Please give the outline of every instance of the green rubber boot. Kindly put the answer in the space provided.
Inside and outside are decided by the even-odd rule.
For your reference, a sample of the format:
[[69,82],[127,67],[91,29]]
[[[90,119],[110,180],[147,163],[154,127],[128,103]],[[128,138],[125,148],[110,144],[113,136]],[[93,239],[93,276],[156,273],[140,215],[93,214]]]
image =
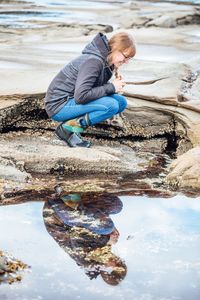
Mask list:
[[63,127],[71,132],[80,133],[87,129],[87,128],[90,124],[89,118],[88,114],[85,114],[85,115],[74,119],[63,122]]
[[[80,134],[82,132],[88,127],[89,121],[87,124],[87,120],[86,117],[83,116],[78,118],[70,120],[67,121],[62,123],[56,128],[55,133],[58,138],[64,141],[71,147],[84,147],[88,148],[91,146],[91,142],[83,139],[82,138]],[[86,125],[82,125],[81,122],[83,122],[83,120]]]

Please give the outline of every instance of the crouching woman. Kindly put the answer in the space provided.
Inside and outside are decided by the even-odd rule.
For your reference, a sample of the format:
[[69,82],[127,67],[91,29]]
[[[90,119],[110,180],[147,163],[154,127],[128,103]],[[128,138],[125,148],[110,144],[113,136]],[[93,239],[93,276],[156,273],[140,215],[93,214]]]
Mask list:
[[[45,97],[45,108],[48,115],[55,121],[61,122],[55,132],[58,138],[66,142],[71,147],[90,147],[91,143],[87,140],[83,140],[80,133],[84,131],[89,126],[104,121],[125,110],[127,106],[127,102],[124,96],[118,94],[126,84],[119,75],[119,68],[135,56],[136,50],[134,40],[132,36],[125,32],[121,32],[114,35],[109,39],[102,33],[98,33],[89,44],[87,44],[83,50],[81,55],[69,62],[55,77],[50,84]],[[109,82],[114,72],[115,77],[113,81]]]

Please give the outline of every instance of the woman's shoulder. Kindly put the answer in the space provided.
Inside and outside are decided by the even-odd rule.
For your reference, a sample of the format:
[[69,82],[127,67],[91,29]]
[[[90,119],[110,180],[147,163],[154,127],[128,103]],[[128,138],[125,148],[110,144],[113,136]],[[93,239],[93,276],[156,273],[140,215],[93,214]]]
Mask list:
[[70,61],[67,65],[63,66],[65,67],[61,70],[66,74],[68,70],[73,70],[78,72],[82,67],[88,67],[86,68],[94,67],[98,70],[101,70],[105,65],[105,63],[102,58],[98,57],[97,55],[87,54],[83,54]]
[[86,65],[90,66],[91,65],[98,67],[96,68],[101,68],[105,65],[105,61],[100,57],[96,55],[88,54],[83,54],[81,55],[74,60],[72,61],[72,65],[77,66],[79,68],[84,65],[84,66]]
[[105,60],[101,57],[97,55],[93,54],[83,54],[79,57],[85,62],[92,61],[97,63],[98,64],[105,64]]

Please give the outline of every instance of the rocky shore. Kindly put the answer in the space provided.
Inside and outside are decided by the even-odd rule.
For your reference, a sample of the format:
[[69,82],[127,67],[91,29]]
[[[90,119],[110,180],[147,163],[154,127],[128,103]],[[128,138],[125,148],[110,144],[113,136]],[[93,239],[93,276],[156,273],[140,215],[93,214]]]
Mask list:
[[[193,5],[178,5],[173,3],[133,1],[124,3],[109,1],[91,9],[85,8],[84,13],[92,12],[95,16],[96,23],[78,22],[67,23],[62,20],[26,20],[24,28],[0,25],[1,58],[0,95],[0,182],[1,200],[6,201],[11,197],[21,197],[29,194],[33,198],[48,195],[55,191],[55,187],[61,186],[65,191],[78,190],[92,191],[116,189],[123,185],[124,178],[129,178],[130,186],[141,185],[148,191],[153,187],[164,191],[171,188],[200,191],[200,37],[199,33],[200,7]],[[108,37],[120,30],[126,30],[134,35],[137,45],[137,54],[134,60],[124,66],[121,72],[126,84],[123,94],[128,98],[128,107],[124,115],[115,120],[89,128],[85,134],[93,143],[92,149],[72,149],[56,139],[53,132],[56,124],[48,119],[43,106],[44,94],[51,80],[64,64],[80,53],[85,44],[99,31],[106,33]],[[44,11],[44,7],[39,7],[22,2],[18,2],[17,6],[11,1],[9,6],[5,6],[0,2],[1,12],[13,14],[13,11]],[[60,7],[59,10],[75,13],[79,8]],[[53,7],[45,7],[45,11],[52,12]]]

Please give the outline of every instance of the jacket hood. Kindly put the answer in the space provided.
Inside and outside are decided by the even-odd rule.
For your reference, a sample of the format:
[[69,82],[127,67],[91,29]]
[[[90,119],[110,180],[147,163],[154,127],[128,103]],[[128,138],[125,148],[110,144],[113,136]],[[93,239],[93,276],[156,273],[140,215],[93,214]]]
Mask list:
[[102,33],[98,33],[90,43],[86,45],[87,46],[83,49],[82,54],[93,54],[100,57],[105,60],[110,50],[110,48],[108,44],[108,40],[106,36]]

